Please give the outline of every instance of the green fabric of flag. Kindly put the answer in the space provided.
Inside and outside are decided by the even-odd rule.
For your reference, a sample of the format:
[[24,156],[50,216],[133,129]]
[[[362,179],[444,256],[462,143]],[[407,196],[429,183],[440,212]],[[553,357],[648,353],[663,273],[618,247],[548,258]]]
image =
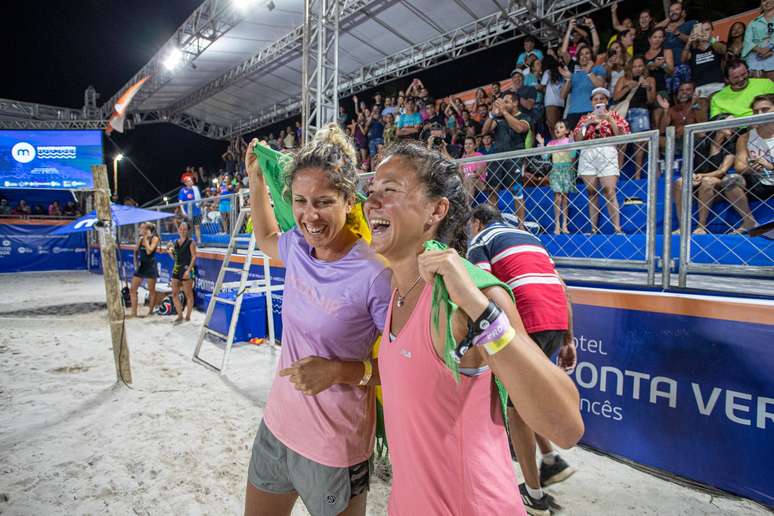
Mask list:
[[285,177],[288,166],[292,163],[292,157],[286,154],[276,151],[265,145],[257,144],[254,148],[254,152],[257,158],[262,174],[270,192],[274,206],[273,210],[280,229],[283,232],[287,231],[295,226],[295,223],[290,202],[284,195],[285,183]]
[[[445,334],[444,361],[447,366],[452,372],[457,382],[460,382],[459,371],[459,365],[455,357],[456,344],[452,329],[452,318],[457,305],[451,301],[442,276],[436,275],[433,287],[431,314],[431,321],[437,332],[440,328],[440,317],[441,307],[445,308],[446,317],[443,323],[446,329]],[[475,286],[480,289],[484,289],[494,286],[500,286],[506,291],[515,303],[515,298],[510,288],[494,276],[466,260],[462,259],[468,273]],[[506,428],[508,427],[507,412],[507,404],[508,394],[500,380],[495,378]],[[447,246],[433,239],[424,243],[424,250],[445,250]]]

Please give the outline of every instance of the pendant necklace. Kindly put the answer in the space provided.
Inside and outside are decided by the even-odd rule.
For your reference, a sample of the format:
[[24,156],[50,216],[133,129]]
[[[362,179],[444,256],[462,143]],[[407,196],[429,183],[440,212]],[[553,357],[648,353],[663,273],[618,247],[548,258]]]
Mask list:
[[420,274],[412,285],[406,292],[403,296],[399,291],[396,287],[397,295],[397,299],[396,306],[400,308],[405,304],[405,299],[418,283],[421,279],[421,275]]

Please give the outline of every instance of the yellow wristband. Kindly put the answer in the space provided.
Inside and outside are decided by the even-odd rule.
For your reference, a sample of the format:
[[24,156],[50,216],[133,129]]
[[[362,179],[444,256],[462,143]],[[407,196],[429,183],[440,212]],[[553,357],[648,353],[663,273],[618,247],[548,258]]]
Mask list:
[[373,368],[372,364],[370,360],[363,360],[362,363],[364,367],[364,373],[362,378],[359,384],[361,386],[367,386],[371,378],[373,372]]
[[483,346],[489,355],[494,355],[509,345],[511,341],[515,335],[515,331],[511,326],[501,337],[494,341],[487,343]]

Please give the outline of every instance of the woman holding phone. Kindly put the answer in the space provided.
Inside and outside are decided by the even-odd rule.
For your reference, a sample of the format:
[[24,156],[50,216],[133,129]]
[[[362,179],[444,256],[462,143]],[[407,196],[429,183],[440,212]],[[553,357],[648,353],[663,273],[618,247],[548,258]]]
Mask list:
[[147,281],[147,286],[149,293],[149,310],[147,315],[152,315],[156,304],[156,294],[155,287],[158,274],[155,256],[156,250],[160,240],[156,232],[155,224],[148,222],[140,224],[140,239],[134,253],[134,260],[135,270],[130,287],[131,309],[130,317],[138,317],[138,289],[143,280]]
[[[598,232],[598,222],[600,211],[598,198],[600,185],[607,204],[608,214],[616,234],[622,234],[618,201],[616,195],[618,177],[620,173],[616,146],[600,146],[583,149],[580,154],[578,169],[578,175],[582,178],[587,190],[589,205],[590,232],[594,234]],[[629,124],[616,112],[608,110],[608,104],[612,94],[605,88],[596,88],[591,93],[592,112],[581,117],[573,133],[574,141],[578,141],[604,138],[630,133]]]

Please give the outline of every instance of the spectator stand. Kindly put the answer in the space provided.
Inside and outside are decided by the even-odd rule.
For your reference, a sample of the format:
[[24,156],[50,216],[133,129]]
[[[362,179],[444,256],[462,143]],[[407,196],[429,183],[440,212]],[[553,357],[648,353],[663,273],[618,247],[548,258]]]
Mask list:
[[[741,164],[737,153],[734,165],[720,180],[708,197],[693,193],[695,173],[706,169],[710,158],[707,144],[717,132],[726,129],[732,132],[730,138],[737,140],[754,129],[774,124],[774,112],[748,117],[722,120],[685,126],[683,154],[685,170],[693,173],[682,173],[682,211],[673,218],[670,213],[671,206],[666,204],[665,232],[674,227],[678,217],[682,228],[679,244],[679,266],[678,287],[687,287],[689,274],[709,274],[753,277],[774,284],[774,242],[762,236],[750,237],[744,227],[744,213],[753,218],[748,226],[774,221],[774,186],[759,188],[751,187],[750,177],[752,172],[747,168],[738,171]],[[666,184],[672,184],[674,167],[666,167],[665,176]],[[701,225],[701,210],[706,214],[706,222]],[[765,157],[773,159],[770,153]]]

